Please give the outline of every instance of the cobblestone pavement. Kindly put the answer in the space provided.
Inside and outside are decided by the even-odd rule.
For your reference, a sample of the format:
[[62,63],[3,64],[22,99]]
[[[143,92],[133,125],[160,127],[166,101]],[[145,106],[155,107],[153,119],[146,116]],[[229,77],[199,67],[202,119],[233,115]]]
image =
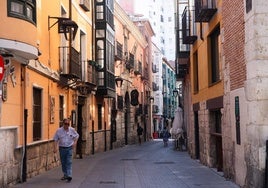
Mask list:
[[227,180],[219,173],[214,169],[209,168],[190,158],[187,152],[177,151],[174,150],[171,142],[168,147],[163,147],[163,143],[160,141],[152,141],[141,144],[141,146],[137,145],[130,145],[117,149],[85,157],[82,159],[73,159],[73,180],[69,183],[60,180],[62,175],[60,166],[42,174],[27,180],[25,183],[15,185],[14,187],[23,188],[107,188],[240,188],[237,185]]

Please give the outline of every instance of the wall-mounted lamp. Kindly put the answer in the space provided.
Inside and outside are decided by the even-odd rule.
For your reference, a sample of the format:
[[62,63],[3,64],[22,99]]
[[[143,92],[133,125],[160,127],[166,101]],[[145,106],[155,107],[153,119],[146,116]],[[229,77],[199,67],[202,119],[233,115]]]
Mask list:
[[128,83],[132,84],[132,82],[119,76],[116,76],[115,78],[115,82],[117,87],[122,87],[123,81],[130,82]]
[[115,82],[117,87],[122,87],[123,82],[123,78],[122,78],[118,76],[115,77]]

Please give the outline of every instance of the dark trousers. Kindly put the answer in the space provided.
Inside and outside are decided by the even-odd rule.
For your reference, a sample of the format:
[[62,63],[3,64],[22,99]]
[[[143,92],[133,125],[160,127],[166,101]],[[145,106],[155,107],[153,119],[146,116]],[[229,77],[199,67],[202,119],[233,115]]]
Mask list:
[[59,147],[60,159],[61,161],[62,171],[65,177],[72,177],[72,147]]

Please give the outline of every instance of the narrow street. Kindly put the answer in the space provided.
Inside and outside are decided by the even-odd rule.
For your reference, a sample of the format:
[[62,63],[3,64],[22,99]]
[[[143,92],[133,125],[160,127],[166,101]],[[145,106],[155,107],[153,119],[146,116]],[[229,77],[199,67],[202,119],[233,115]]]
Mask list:
[[24,188],[62,188],[60,187],[69,188],[107,188],[105,187],[114,188],[238,188],[238,186],[227,180],[219,173],[215,169],[211,169],[190,158],[187,152],[177,151],[173,151],[173,143],[169,142],[169,147],[164,147],[161,140],[144,143],[141,146],[137,145],[132,145],[106,152],[97,154],[79,159],[74,159],[73,164],[73,179],[71,183],[67,183],[60,180],[62,175],[60,167],[59,167],[27,180],[25,183],[16,185],[13,187]]

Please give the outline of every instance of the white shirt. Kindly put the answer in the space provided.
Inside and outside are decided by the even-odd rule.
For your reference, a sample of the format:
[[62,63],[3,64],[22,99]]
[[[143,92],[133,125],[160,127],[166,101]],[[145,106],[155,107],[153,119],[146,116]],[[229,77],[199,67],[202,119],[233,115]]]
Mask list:
[[58,128],[55,134],[53,139],[56,141],[58,141],[59,146],[62,147],[69,147],[73,145],[74,141],[74,140],[78,139],[79,135],[75,130],[74,128],[70,127],[68,127],[68,130],[66,130],[62,127],[61,127],[59,128]]

